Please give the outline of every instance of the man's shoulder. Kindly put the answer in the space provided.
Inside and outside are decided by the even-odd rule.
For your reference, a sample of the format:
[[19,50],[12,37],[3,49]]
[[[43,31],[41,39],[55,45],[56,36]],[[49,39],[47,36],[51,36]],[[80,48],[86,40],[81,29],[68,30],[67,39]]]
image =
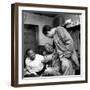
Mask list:
[[36,60],[43,61],[44,60],[44,56],[40,55],[41,54],[36,54]]
[[27,56],[25,60],[26,61],[30,60],[29,56],[28,58]]
[[65,28],[61,26],[58,26],[56,30],[56,32],[60,32],[65,30]]
[[44,56],[39,54],[36,54],[36,57],[40,58],[44,58]]
[[62,33],[62,36],[65,32],[66,31],[64,27],[60,26],[59,25],[56,29],[56,34],[61,35]]
[[57,29],[65,29],[65,27],[61,26],[57,26]]

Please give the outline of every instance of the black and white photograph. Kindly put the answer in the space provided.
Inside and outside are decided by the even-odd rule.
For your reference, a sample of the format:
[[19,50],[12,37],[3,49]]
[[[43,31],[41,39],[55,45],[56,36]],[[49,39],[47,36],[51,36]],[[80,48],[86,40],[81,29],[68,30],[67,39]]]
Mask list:
[[[36,6],[31,4],[31,7],[26,5],[24,7],[22,3],[21,6],[17,5],[16,11],[17,11],[15,15],[17,16],[15,25],[17,26],[18,31],[16,29],[16,32],[18,32],[18,37],[16,40],[18,39],[18,43],[15,46],[19,48],[16,51],[18,60],[19,61],[15,62],[19,64],[15,66],[18,68],[16,68],[18,72],[15,78],[18,77],[18,84],[35,84],[37,83],[42,84],[46,83],[45,84],[51,83],[52,84],[56,82],[58,84],[66,82],[79,82],[86,81],[87,69],[86,70],[87,65],[86,44],[87,43],[86,38],[86,8],[82,7],[66,7],[62,6],[62,7],[51,6],[51,7],[47,5],[46,6],[40,5],[42,6],[36,5]],[[17,9],[18,7],[18,11]]]
[[81,23],[80,20],[81,14],[79,13],[69,13],[61,12],[57,13],[53,12],[47,12],[27,11],[22,11],[23,23],[23,31],[22,29],[23,35],[23,49],[23,53],[22,51],[24,58],[23,56],[24,68],[24,77],[29,77],[52,76],[57,76],[74,75],[80,75],[80,60],[81,62],[80,55],[80,27]]

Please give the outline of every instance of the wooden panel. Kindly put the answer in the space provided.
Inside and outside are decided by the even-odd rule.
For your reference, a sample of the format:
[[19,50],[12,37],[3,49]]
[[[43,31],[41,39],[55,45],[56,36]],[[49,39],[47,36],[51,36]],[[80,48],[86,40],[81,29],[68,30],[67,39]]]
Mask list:
[[24,25],[24,53],[27,49],[31,48],[29,49],[32,49],[36,51],[37,49],[37,45],[38,47],[37,42],[37,38],[36,33],[39,31],[37,30],[38,26],[30,25]]

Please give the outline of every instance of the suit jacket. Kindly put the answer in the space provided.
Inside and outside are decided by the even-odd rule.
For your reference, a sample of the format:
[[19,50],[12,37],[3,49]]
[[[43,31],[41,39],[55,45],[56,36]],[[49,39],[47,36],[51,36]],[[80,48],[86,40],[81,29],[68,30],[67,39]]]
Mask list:
[[70,52],[71,54],[72,61],[78,66],[79,66],[79,64],[76,52],[74,47],[74,43],[72,38],[69,33],[68,31],[67,33],[67,31],[64,27],[58,26],[55,31],[55,33],[53,39],[57,53],[60,55],[61,55],[66,52]]

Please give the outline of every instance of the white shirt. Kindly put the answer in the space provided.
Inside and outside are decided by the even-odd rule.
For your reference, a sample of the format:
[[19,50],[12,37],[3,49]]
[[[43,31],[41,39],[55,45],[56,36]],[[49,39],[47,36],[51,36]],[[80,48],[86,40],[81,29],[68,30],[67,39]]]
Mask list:
[[36,54],[35,59],[33,61],[29,59],[31,58],[27,57],[25,61],[26,67],[29,67],[30,68],[30,72],[37,72],[41,71],[44,67],[44,64],[42,62],[44,61],[44,57],[42,55]]

